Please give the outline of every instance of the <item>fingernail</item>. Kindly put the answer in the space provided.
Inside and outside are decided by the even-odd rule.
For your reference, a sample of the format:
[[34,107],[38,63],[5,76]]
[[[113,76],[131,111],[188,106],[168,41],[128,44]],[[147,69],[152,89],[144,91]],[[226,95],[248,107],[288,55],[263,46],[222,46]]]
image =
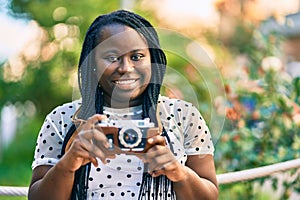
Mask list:
[[153,143],[154,142],[153,138],[149,138],[148,141],[148,143]]
[[106,141],[104,145],[106,149],[107,148],[112,148],[112,145],[108,142]]

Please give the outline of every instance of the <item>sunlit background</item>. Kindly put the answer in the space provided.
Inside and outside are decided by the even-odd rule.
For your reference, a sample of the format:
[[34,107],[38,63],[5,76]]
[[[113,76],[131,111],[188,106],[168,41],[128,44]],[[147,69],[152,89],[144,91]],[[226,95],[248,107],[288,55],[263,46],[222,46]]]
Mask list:
[[[166,95],[183,98],[193,102],[205,116],[212,129],[217,151],[215,155],[219,173],[254,167],[299,157],[300,141],[299,134],[300,118],[298,78],[300,74],[300,0],[184,0],[139,0],[124,0],[102,1],[92,0],[84,2],[74,2],[70,5],[59,1],[44,1],[0,0],[0,81],[0,185],[29,185],[30,169],[36,137],[45,115],[58,105],[75,98],[76,68],[81,45],[85,31],[95,16],[121,8],[134,11],[148,18],[157,28],[162,30],[162,46],[167,50],[170,69],[166,77],[167,81],[163,91]],[[235,199],[250,194],[244,192],[251,188],[252,196],[259,195],[259,199],[274,199],[278,198],[295,199],[299,197],[295,190],[299,189],[299,179],[288,182],[287,190],[277,189],[268,185],[266,190],[257,189],[256,183],[252,182],[221,187],[224,197],[232,191]],[[209,83],[205,76],[206,59],[199,54],[199,45],[205,52],[220,78],[209,76],[214,83]],[[225,120],[225,124],[217,128],[213,127],[214,116],[212,111]],[[179,43],[178,36],[184,37],[186,42],[181,50],[176,49]],[[233,148],[245,155],[240,157],[231,153]],[[182,80],[189,82],[189,89],[183,88]],[[24,173],[16,177],[17,165]],[[281,144],[281,137],[290,138]],[[212,87],[219,88],[215,96]],[[173,35],[166,34],[163,30],[171,31]],[[279,140],[267,142],[271,137]],[[193,94],[189,93],[191,88]],[[221,130],[220,134],[215,132]]]
[[[185,4],[180,0],[153,0],[150,5],[148,1],[143,1],[143,5],[149,10],[157,15],[157,16],[166,26],[182,28],[187,28],[192,27],[196,24],[197,26],[214,29],[218,31],[219,27],[222,23],[222,17],[218,11],[218,7],[224,6],[224,9],[228,9],[232,11],[229,17],[239,16],[241,9],[239,4],[235,4],[233,0],[207,0],[203,1],[195,0],[188,0]],[[18,53],[23,48],[25,44],[37,37],[36,32],[37,27],[33,25],[31,19],[27,19],[24,17],[13,17],[9,8],[10,4],[10,0],[1,0],[0,5],[0,20],[1,24],[0,41],[1,46],[0,53],[1,60],[5,59]],[[297,13],[300,6],[299,0],[278,0],[271,3],[269,0],[255,0],[253,1],[245,1],[244,7],[245,17],[249,19],[249,21],[258,23],[272,16],[276,17],[279,23],[285,23],[284,19],[287,14]],[[66,9],[61,8],[54,11],[53,14],[53,18],[56,19],[63,18],[67,11]],[[131,8],[134,4],[134,0],[124,0],[121,4],[123,8]],[[224,22],[224,26],[231,27],[231,26]]]

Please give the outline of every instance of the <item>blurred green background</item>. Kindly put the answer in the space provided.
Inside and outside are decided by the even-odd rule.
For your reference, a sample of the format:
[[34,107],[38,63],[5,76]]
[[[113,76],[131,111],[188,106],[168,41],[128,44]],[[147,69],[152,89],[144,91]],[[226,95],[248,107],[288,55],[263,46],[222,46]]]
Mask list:
[[[195,104],[204,116],[211,129],[216,150],[215,157],[218,174],[252,168],[299,158],[300,140],[300,110],[299,105],[300,87],[299,74],[296,66],[296,72],[292,70],[291,63],[297,63],[300,57],[296,50],[300,33],[289,34],[276,27],[293,29],[292,20],[298,19],[299,1],[289,1],[290,6],[284,1],[279,1],[266,11],[264,1],[238,0],[176,1],[172,1],[118,0],[105,1],[101,0],[71,1],[45,0],[35,1],[13,0],[1,5],[8,5],[8,14],[17,19],[23,19],[32,30],[32,39],[15,54],[1,61],[0,72],[0,121],[0,186],[28,186],[31,175],[31,164],[37,136],[46,115],[54,108],[77,97],[76,82],[77,64],[84,35],[89,25],[96,16],[121,8],[132,10],[148,19],[159,31],[162,46],[167,54],[169,67],[162,93],[169,96],[185,99]],[[292,199],[300,190],[299,178],[294,178],[300,171],[291,170],[284,173],[284,180],[274,176],[224,185],[220,185],[220,199]],[[7,143],[4,136],[8,130],[15,134],[12,140]],[[15,199],[27,199],[24,197],[0,197],[0,200]],[[6,27],[2,26],[0,31],[4,31]],[[19,37],[26,33],[19,32]]]

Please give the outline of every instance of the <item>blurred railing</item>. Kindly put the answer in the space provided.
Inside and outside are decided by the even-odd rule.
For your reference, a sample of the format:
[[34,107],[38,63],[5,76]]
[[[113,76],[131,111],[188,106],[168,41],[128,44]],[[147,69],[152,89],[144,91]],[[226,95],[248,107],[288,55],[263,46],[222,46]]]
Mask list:
[[[218,183],[221,184],[225,184],[255,179],[258,178],[268,176],[275,173],[285,171],[292,169],[300,168],[300,159],[295,159],[293,160],[287,161],[270,165],[261,167],[244,170],[235,172],[231,172],[217,175]],[[4,186],[0,186],[0,196],[27,196],[28,191],[28,187],[18,187]]]

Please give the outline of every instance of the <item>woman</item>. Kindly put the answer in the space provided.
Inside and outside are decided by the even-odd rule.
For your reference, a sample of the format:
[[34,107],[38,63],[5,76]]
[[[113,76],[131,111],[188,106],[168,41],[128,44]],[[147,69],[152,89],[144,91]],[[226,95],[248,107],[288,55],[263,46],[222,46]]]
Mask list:
[[[86,34],[79,62],[78,74],[79,86],[82,98],[58,107],[47,116],[38,136],[34,160],[32,165],[33,173],[28,195],[29,199],[144,199],[218,199],[218,190],[213,157],[214,148],[211,140],[211,136],[203,118],[196,108],[189,103],[178,99],[170,99],[159,94],[166,66],[166,59],[164,53],[160,48],[157,33],[149,22],[137,14],[123,10],[119,10],[99,17],[94,20]],[[149,137],[146,142],[150,147],[146,152],[130,154],[122,152],[115,154],[109,153],[111,145],[101,128],[97,128],[97,124],[108,119],[117,121],[128,120],[143,120],[147,118],[160,130],[160,134]]]

